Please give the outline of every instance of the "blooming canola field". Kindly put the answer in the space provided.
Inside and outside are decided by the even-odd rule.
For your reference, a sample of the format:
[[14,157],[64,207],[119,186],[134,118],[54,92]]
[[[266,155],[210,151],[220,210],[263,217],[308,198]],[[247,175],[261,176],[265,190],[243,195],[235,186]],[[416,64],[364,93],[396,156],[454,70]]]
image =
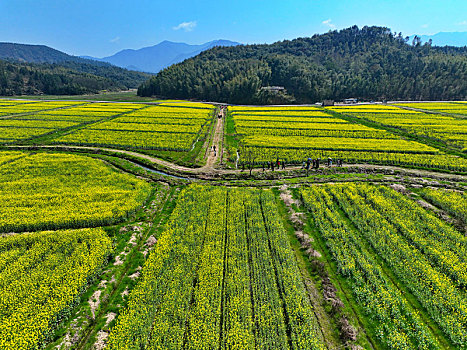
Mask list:
[[68,133],[51,141],[56,144],[68,144],[121,147],[126,148],[137,148],[159,150],[182,151],[190,151],[198,140],[206,135],[208,123],[212,120],[214,107],[197,108],[178,104],[166,106],[149,106],[127,113],[116,118],[95,123],[79,130]]
[[316,327],[316,321],[285,231],[278,215],[274,197],[270,191],[220,188],[192,185],[181,193],[176,207],[156,248],[146,262],[142,272],[143,278],[130,296],[127,308],[123,312],[109,338],[109,349],[233,349],[325,349]]
[[103,225],[118,221],[135,211],[148,196],[151,190],[149,184],[128,174],[118,173],[105,165],[101,161],[81,156],[66,154],[49,154],[45,153],[31,154],[23,152],[0,153],[0,204],[2,208],[0,215],[0,232],[17,232],[33,230],[47,230],[61,228],[73,228]]
[[[374,163],[381,164],[417,166],[452,170],[465,172],[467,168],[467,161],[463,158],[449,155],[436,148],[417,141],[406,139],[386,129],[367,126],[357,120],[346,118],[350,115],[358,117],[373,115],[378,111],[381,118],[386,118],[390,112],[399,120],[407,120],[407,116],[423,114],[394,107],[365,105],[361,106],[330,107],[323,111],[315,107],[299,106],[273,107],[229,107],[229,118],[233,122],[236,135],[240,143],[240,161],[247,162],[253,158],[256,165],[280,159],[288,163],[300,164],[308,158],[341,159],[348,163]],[[253,155],[242,159],[242,150]],[[442,117],[437,123],[443,123]]]
[[200,103],[166,103],[158,105],[151,105],[134,103],[78,102],[52,102],[0,100],[0,143],[7,144],[14,144],[20,142],[38,143],[67,144],[91,146],[107,146],[123,148],[162,150],[182,152],[190,151],[198,141],[206,136],[208,128],[213,116],[214,106]]
[[394,283],[394,278],[384,270],[389,268],[426,310],[429,316],[449,338],[457,349],[467,346],[467,313],[465,292],[467,257],[467,238],[462,234],[406,197],[384,186],[343,184],[311,187],[300,191],[305,206],[313,216],[314,221],[338,265],[339,273],[351,280],[354,296],[377,325],[377,333],[381,341],[391,349],[440,349],[445,347],[438,343],[428,324],[421,317],[413,302],[405,296],[400,283]]
[[[460,112],[467,103],[435,103],[390,105],[362,104],[351,106],[230,106],[225,110],[206,103],[179,101],[129,103],[4,100],[0,104],[0,349],[15,350],[59,349],[160,350],[355,349],[422,350],[467,349],[467,178],[467,165],[462,142],[464,120]],[[286,162],[285,172],[234,169],[250,163],[257,167],[278,160]],[[321,158],[320,169],[299,169],[307,158]],[[324,166],[328,157],[345,161],[343,167]],[[191,156],[200,168],[188,168]]]
[[0,100],[0,143],[7,144],[11,144],[19,141],[32,140],[47,135],[52,135],[59,131],[67,130],[76,127],[80,127],[90,123],[98,121],[102,119],[114,116],[142,107],[141,105],[135,104],[120,104],[98,103],[68,102],[64,101],[56,102],[32,102]]
[[21,350],[36,349],[47,344],[53,333],[52,328],[68,316],[70,310],[79,295],[85,290],[88,279],[97,273],[112,249],[110,240],[101,228],[57,231],[45,231],[4,237],[0,239],[0,299],[0,348]]
[[[443,103],[407,103],[386,106],[376,105],[367,105],[351,107],[337,107],[328,109],[337,112],[353,116],[360,119],[372,121],[381,125],[405,131],[412,134],[443,142],[451,146],[465,150],[467,145],[467,104]],[[406,109],[399,108],[396,106],[405,107]],[[458,115],[460,114],[465,115],[464,117]]]

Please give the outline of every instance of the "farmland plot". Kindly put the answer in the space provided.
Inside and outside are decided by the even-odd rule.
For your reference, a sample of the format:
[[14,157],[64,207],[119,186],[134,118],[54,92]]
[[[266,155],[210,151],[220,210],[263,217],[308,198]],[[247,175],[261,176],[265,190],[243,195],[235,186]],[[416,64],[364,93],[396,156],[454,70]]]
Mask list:
[[219,349],[323,349],[322,341],[318,338],[314,315],[284,229],[278,216],[274,197],[270,191],[191,186],[180,195],[179,202],[156,247],[143,268],[141,280],[130,296],[128,306],[120,316],[110,338],[109,349]]
[[13,160],[4,164],[0,169],[0,204],[2,208],[0,215],[0,232],[55,229],[62,228],[73,228],[103,225],[122,220],[130,213],[136,210],[144,202],[151,190],[149,184],[130,175],[116,172],[98,160],[82,156],[62,154],[30,154],[18,152],[5,154],[0,159]]
[[[324,160],[329,157],[334,159],[339,158],[349,163],[369,162],[383,164],[418,166],[463,171],[467,170],[467,161],[463,158],[448,155],[433,147],[414,141],[404,139],[386,130],[369,127],[355,122],[351,122],[312,107],[296,107],[233,107],[229,108],[231,120],[234,124],[235,133],[240,143],[240,162],[247,162],[252,160],[257,164],[273,161],[280,159],[288,163],[300,164],[308,158],[319,158]],[[371,105],[361,107],[361,113],[373,114],[380,107]],[[353,113],[353,107],[336,107],[329,110],[345,114]],[[395,107],[389,107],[401,121],[405,116],[405,111]],[[418,113],[410,111],[410,116]]]

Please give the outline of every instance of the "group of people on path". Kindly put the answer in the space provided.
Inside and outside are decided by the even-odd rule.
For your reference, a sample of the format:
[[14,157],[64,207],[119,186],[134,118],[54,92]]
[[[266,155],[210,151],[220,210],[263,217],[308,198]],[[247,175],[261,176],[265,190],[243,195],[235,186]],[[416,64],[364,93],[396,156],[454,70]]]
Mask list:
[[[273,171],[276,169],[279,170],[286,170],[286,161],[277,159],[276,161],[270,161],[262,163],[262,171],[270,170]],[[303,161],[302,168],[306,170],[315,169],[319,169],[321,162],[320,158],[313,159],[309,158],[305,161]],[[333,166],[333,159],[328,157],[326,164],[329,168]],[[336,159],[335,164],[338,167],[342,167],[343,163],[342,159]],[[242,163],[242,171],[245,171],[245,163]],[[215,152],[215,145],[214,150]]]
[[227,109],[227,106],[221,105],[219,109],[218,117],[220,120],[223,116],[225,111],[226,113]]
[[[282,160],[277,159],[274,163],[274,161],[269,161],[266,163],[268,171],[269,169],[273,172],[275,168],[285,170],[286,168],[286,164],[284,160],[280,161]],[[265,171],[265,163],[263,163],[263,171]]]
[[[278,159],[275,161],[262,162],[262,170],[263,172],[267,170],[265,169],[273,171],[276,169],[278,170],[280,169],[285,170],[286,168],[286,163],[283,159],[282,161]],[[242,163],[242,171],[246,170],[245,169],[245,163]]]
[[[302,169],[306,169],[308,171],[310,168],[311,165],[311,169],[319,169],[321,160],[320,158],[313,159],[309,158],[307,160],[302,163]],[[341,168],[343,163],[342,159],[336,159],[336,166]],[[328,167],[332,167],[333,163],[333,159],[329,157],[327,160],[327,165]]]

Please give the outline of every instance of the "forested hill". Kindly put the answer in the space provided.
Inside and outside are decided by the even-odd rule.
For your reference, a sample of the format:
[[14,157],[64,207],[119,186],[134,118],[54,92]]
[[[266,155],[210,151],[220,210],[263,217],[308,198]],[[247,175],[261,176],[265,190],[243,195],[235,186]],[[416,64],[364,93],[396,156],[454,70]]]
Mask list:
[[[138,94],[143,96],[156,95],[174,98],[191,98],[239,103],[281,103],[294,102],[305,103],[331,99],[337,100],[350,97],[368,100],[400,99],[407,100],[450,100],[467,99],[467,48],[443,47],[433,47],[428,43],[423,44],[418,40],[409,43],[401,34],[392,33],[390,29],[382,27],[353,27],[346,29],[294,40],[278,42],[270,45],[251,45],[213,48],[195,57],[165,69],[139,87]],[[284,86],[288,93],[276,93],[260,88],[270,86]]]
[[89,60],[67,54],[43,45],[30,45],[10,43],[0,43],[0,95],[37,94],[43,93],[48,94],[78,94],[96,92],[103,90],[122,90],[130,88],[135,88],[148,79],[151,75],[145,73],[133,71],[114,66],[108,63]]
[[[95,66],[69,62],[62,64],[43,64],[24,63],[0,60],[0,96],[48,94],[55,95],[75,95],[89,93],[96,93],[103,90],[113,91],[124,90],[135,87],[143,81],[147,79],[149,75],[135,72],[137,76],[125,73],[121,68],[110,66],[110,69],[101,69]],[[79,69],[72,68],[77,66]]]
[[78,57],[72,56],[60,51],[44,45],[34,45],[2,42],[1,42],[0,43],[0,59],[13,59],[21,62],[38,63],[55,63],[74,60],[82,60]]

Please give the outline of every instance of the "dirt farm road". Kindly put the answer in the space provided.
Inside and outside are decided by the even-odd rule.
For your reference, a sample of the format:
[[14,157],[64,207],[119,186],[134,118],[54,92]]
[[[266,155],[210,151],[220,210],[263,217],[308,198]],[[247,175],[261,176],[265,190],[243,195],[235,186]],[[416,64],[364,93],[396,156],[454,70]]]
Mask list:
[[[125,155],[145,160],[151,163],[164,168],[170,173],[170,171],[190,177],[201,177],[207,179],[213,178],[214,179],[221,175],[237,174],[241,173],[241,170],[233,169],[220,169],[214,167],[218,154],[208,157],[209,163],[199,168],[191,168],[172,163],[152,156],[132,151],[126,150],[98,147],[75,146],[57,145],[38,145],[36,146],[10,146],[7,148],[18,149],[29,149],[38,148],[55,149],[65,151],[81,150],[110,152],[116,154],[121,154],[124,159]],[[382,172],[394,172],[405,176],[422,177],[429,177],[444,180],[458,181],[467,182],[467,176],[458,174],[452,174],[426,170],[418,169],[413,169],[393,166],[366,164],[344,164],[343,168],[365,169],[369,171]],[[293,170],[301,170],[300,166],[290,166],[283,170],[276,170],[277,173]],[[221,119],[219,117],[217,129],[223,130]],[[261,172],[262,168],[255,168],[252,172]],[[310,175],[314,172],[311,169]],[[221,142],[218,138],[216,142]],[[217,143],[216,150],[219,147]],[[213,140],[217,139],[214,136]]]
[[[219,118],[216,118],[216,124],[213,137],[210,151],[205,165],[200,170],[206,171],[213,170],[217,160],[221,151],[223,137],[225,114],[225,109],[221,109],[220,114],[223,117]],[[213,145],[216,148],[212,149]]]

